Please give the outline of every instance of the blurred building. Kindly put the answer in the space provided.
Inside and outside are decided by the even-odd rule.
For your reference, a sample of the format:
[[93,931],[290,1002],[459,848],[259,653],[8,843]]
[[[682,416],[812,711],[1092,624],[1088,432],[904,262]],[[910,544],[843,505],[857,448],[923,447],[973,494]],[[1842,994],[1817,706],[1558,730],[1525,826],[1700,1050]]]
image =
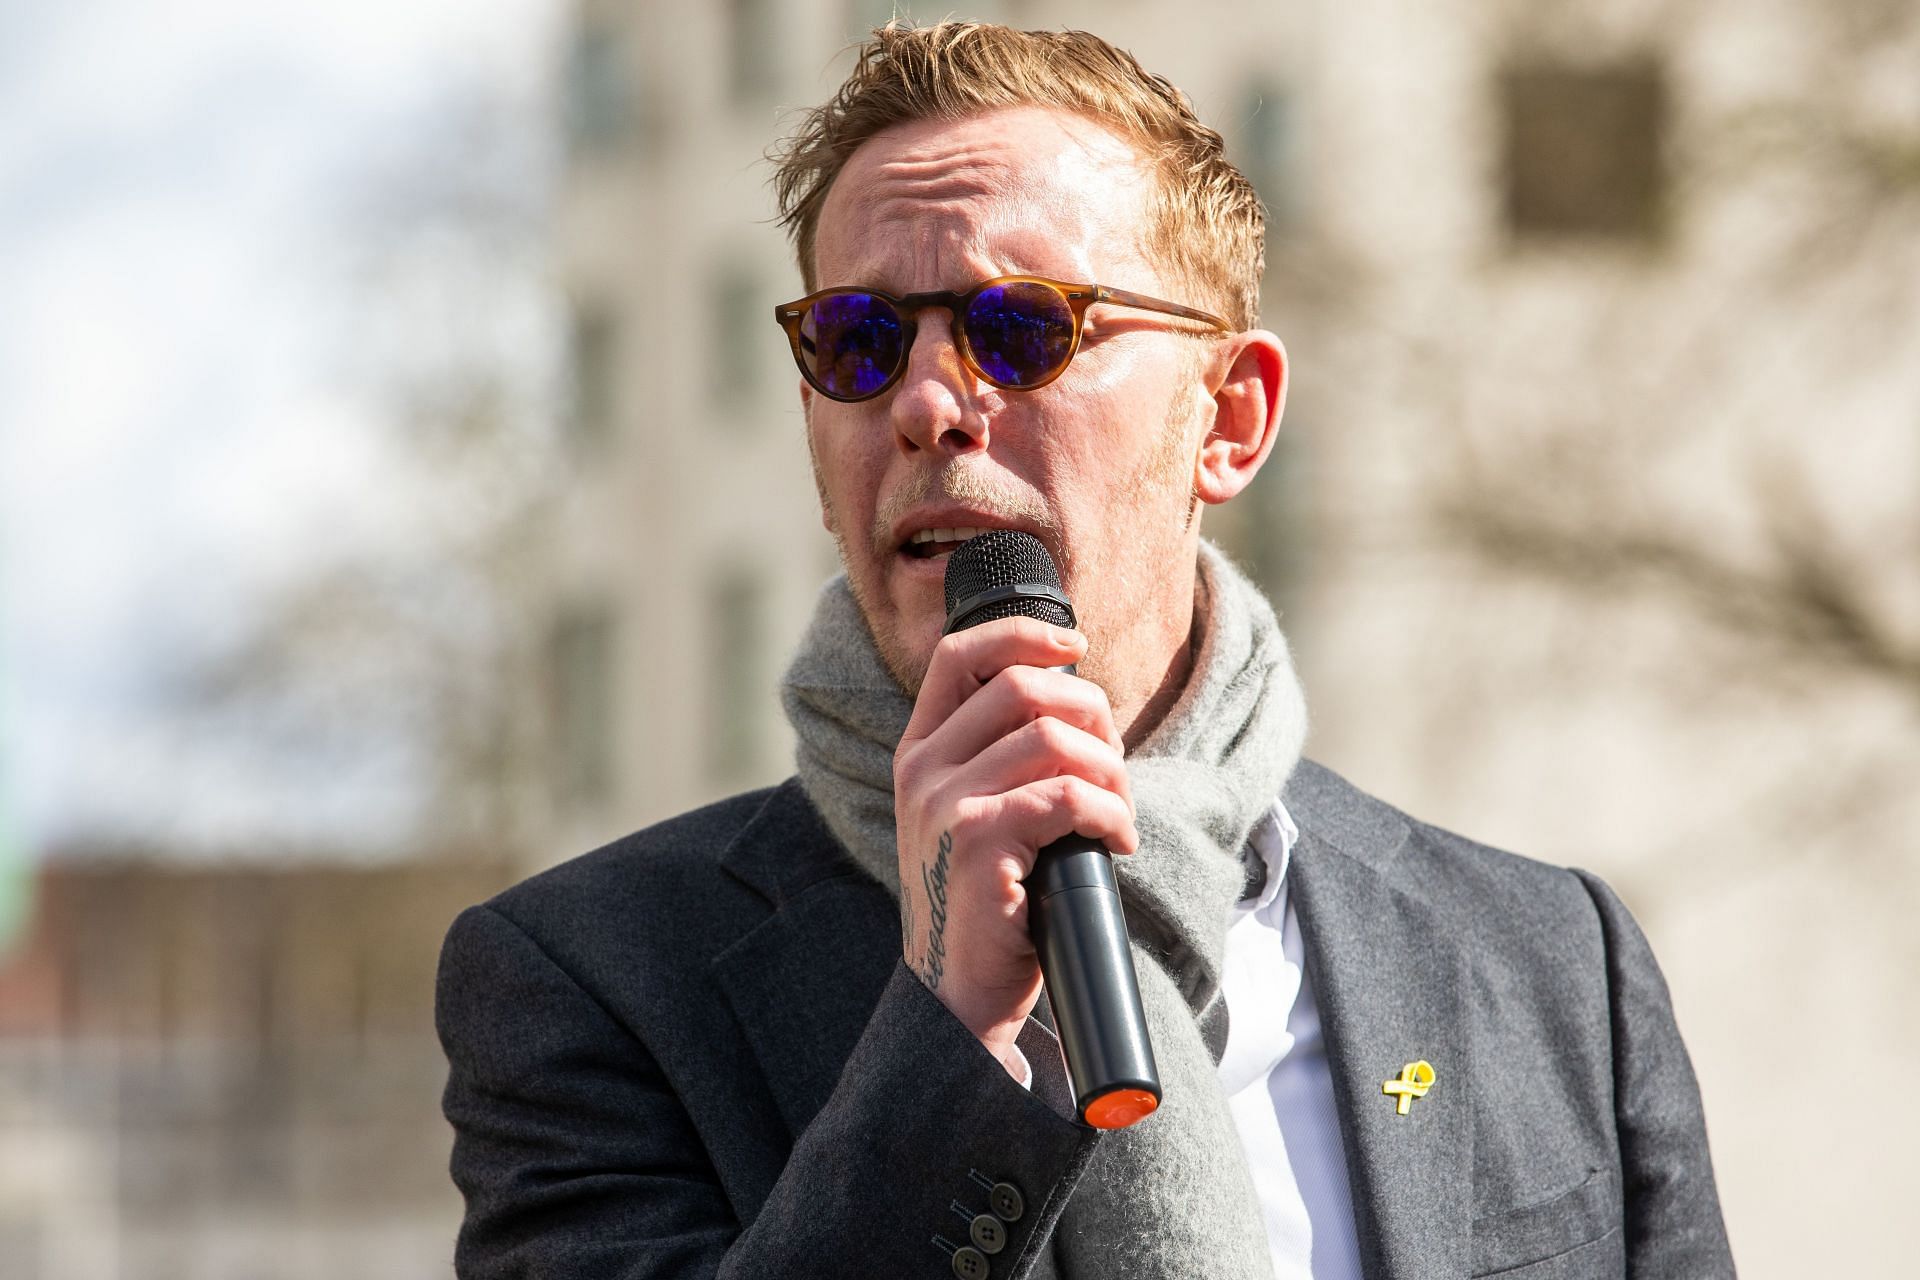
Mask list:
[[[1006,1],[969,16],[1098,30],[1189,91],[1271,207],[1265,322],[1288,342],[1295,369],[1285,442],[1267,476],[1208,525],[1281,603],[1315,713],[1309,752],[1419,815],[1552,861],[1595,867],[1623,888],[1662,954],[1702,1077],[1734,1243],[1748,1275],[1862,1274],[1890,1250],[1904,1143],[1830,1124],[1829,1110],[1920,1049],[1901,975],[1920,962],[1899,913],[1918,904],[1915,699],[1920,696],[1920,362],[1913,361],[1920,273],[1920,24],[1911,6],[1847,3],[1541,6],[1488,1],[1160,5]],[[800,292],[759,162],[790,110],[820,102],[847,69],[844,43],[904,5],[746,0],[699,9],[586,0],[565,62],[569,162],[554,248],[572,319],[574,492],[550,530],[551,861],[700,801],[786,775],[791,748],[773,686],[834,556],[815,514],[792,370],[769,307]]]
[[511,877],[502,865],[422,864],[376,869],[340,865],[198,869],[70,851],[43,874],[32,932],[0,965],[0,1274],[11,1280],[320,1280],[448,1275],[461,1202],[447,1175],[450,1137],[437,1105],[447,1070],[432,1029],[433,978],[439,941],[458,910],[495,892]]

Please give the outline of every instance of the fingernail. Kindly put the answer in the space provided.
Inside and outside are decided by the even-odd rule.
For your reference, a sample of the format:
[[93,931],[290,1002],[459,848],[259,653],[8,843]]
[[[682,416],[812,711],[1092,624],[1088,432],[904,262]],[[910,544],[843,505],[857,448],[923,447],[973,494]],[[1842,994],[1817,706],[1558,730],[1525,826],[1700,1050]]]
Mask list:
[[1066,628],[1052,627],[1054,640],[1063,647],[1074,647],[1078,638],[1076,632]]

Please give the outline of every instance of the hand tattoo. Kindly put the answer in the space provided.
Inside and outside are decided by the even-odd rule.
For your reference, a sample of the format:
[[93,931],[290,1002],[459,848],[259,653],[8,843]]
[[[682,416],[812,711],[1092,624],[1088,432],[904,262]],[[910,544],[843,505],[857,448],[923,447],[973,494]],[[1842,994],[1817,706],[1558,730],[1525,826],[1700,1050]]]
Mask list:
[[903,882],[901,886],[901,912],[902,920],[903,954],[907,959],[908,965],[912,966],[915,947],[915,934],[914,907],[911,894],[911,886]]
[[943,975],[945,954],[944,933],[947,921],[947,881],[952,839],[949,831],[940,836],[935,864],[930,868],[923,866],[923,885],[929,897],[931,925],[923,976],[928,988],[936,991]]

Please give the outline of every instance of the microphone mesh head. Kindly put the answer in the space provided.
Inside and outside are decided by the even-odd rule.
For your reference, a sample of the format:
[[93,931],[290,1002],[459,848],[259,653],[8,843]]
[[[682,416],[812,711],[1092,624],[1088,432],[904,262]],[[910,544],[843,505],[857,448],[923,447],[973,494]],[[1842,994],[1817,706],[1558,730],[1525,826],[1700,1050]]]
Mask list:
[[[945,604],[950,615],[956,605],[991,588],[1016,585],[1061,589],[1059,574],[1045,546],[1033,535],[1019,531],[994,529],[979,534],[961,544],[948,558],[944,583]],[[1010,616],[1029,616],[1054,625],[1071,626],[1074,620],[1066,609],[1047,599],[1017,598],[997,602],[972,611],[954,623],[955,630]]]

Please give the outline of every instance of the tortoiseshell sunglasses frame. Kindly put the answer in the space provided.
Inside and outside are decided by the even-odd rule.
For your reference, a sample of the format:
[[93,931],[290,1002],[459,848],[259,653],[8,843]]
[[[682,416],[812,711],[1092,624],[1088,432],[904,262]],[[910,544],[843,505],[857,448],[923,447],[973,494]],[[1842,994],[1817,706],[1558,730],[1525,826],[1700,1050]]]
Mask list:
[[[1225,334],[1235,331],[1223,318],[1202,310],[1105,285],[1071,283],[1032,275],[1010,275],[986,279],[966,291],[929,291],[898,297],[880,289],[851,286],[831,287],[774,307],[774,319],[787,334],[794,361],[807,382],[823,395],[840,402],[857,403],[882,395],[903,376],[917,331],[918,313],[931,306],[949,309],[952,340],[966,367],[989,384],[1008,390],[1031,391],[1046,386],[1062,374],[1078,352],[1087,308],[1101,301],[1155,312],[1207,324]],[[965,333],[964,317],[974,301],[987,289],[1015,284],[1038,284],[1061,293],[1072,314],[1071,340],[1065,358],[1043,378],[1031,383],[1006,383],[987,372],[974,355]],[[866,295],[886,300],[899,313],[902,325],[901,358],[883,383],[867,394],[851,396],[836,393],[823,386],[809,368],[801,350],[801,327],[808,311],[820,300],[839,295]]]

